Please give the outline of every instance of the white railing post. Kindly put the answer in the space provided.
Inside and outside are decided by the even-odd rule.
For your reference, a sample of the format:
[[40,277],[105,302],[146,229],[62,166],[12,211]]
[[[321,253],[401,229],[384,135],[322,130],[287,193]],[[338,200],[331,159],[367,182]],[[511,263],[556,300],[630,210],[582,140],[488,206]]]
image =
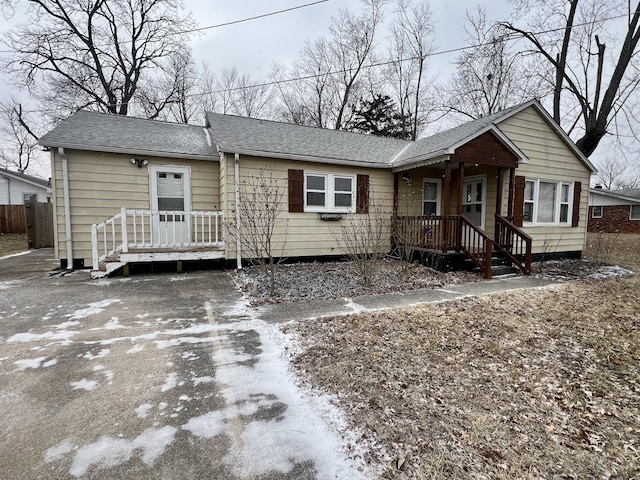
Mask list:
[[122,206],[121,211],[121,224],[122,246],[122,252],[127,253],[128,251],[128,240],[127,223],[126,208]]
[[98,233],[97,224],[92,224],[91,230],[92,252],[92,256],[93,270],[99,270],[99,256],[98,237]]

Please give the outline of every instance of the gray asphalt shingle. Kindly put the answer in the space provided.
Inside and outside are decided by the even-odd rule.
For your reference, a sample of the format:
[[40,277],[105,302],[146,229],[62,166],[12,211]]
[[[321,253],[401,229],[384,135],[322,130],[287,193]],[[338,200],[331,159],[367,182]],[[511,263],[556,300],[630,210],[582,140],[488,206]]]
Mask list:
[[307,159],[330,163],[343,163],[360,164],[376,167],[389,167],[391,160],[411,142],[397,139],[320,128],[213,113],[208,113],[207,118],[214,140],[220,151],[227,152],[251,154],[264,154],[280,158],[292,158]]
[[212,161],[218,159],[216,148],[212,145],[204,127],[158,121],[80,110],[62,122],[52,130],[39,139],[41,145],[51,147],[59,147],[97,151],[118,152],[134,154],[187,157],[211,157]]

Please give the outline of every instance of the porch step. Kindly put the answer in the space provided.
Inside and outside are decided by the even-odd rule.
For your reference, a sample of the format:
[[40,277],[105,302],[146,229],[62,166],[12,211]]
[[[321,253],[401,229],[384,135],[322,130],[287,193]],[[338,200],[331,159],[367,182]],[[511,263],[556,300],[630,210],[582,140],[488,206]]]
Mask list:
[[[492,277],[516,274],[520,271],[510,263],[501,253],[493,253],[491,261],[491,273]],[[475,272],[482,272],[482,270],[473,263],[473,261],[467,258],[463,261],[467,267],[466,269]]]
[[127,263],[125,262],[114,261],[110,262],[106,262],[104,265],[104,270],[91,270],[91,278],[94,279],[109,277],[108,276],[112,273],[121,268]]

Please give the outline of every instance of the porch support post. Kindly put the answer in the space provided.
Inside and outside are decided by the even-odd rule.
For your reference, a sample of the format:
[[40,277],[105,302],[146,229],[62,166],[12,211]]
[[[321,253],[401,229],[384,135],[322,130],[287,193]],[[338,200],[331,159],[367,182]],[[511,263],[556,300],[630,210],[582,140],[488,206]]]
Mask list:
[[502,209],[501,211],[503,200],[503,168],[499,166],[498,168],[497,181],[497,187],[496,210],[496,214],[502,215]]
[[399,190],[399,174],[398,172],[394,172],[393,189],[393,213],[394,217],[398,215]]
[[443,212],[442,214],[446,216],[450,214],[450,206],[451,184],[451,160],[447,159],[445,162],[445,167],[443,187],[443,192],[444,196],[443,201]]
[[459,162],[459,180],[457,200],[457,215],[462,215],[463,196],[464,174],[464,162]]
[[509,183],[508,198],[508,202],[507,215],[510,221],[512,221],[514,210],[514,205],[515,183],[515,168],[510,168],[509,173]]

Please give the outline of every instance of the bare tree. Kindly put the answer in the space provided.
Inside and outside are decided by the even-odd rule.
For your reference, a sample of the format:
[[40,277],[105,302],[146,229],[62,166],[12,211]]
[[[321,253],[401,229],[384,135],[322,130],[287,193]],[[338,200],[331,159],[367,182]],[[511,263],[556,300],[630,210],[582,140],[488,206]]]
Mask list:
[[409,137],[415,141],[426,119],[422,109],[426,109],[427,61],[432,49],[432,39],[434,32],[432,14],[428,2],[417,2],[413,0],[398,0],[396,16],[392,21],[390,27],[390,44],[389,53],[391,62],[388,71],[390,87],[393,92],[402,117],[411,117],[411,129]]
[[240,190],[240,223],[239,227],[233,223],[229,224],[229,232],[232,238],[240,237],[243,257],[259,265],[269,279],[271,297],[276,294],[276,279],[279,264],[283,261],[286,242],[287,219],[282,217],[285,207],[283,200],[285,185],[275,177],[272,168],[265,166],[260,169],[257,175],[253,176],[242,182]]
[[358,15],[346,10],[341,10],[332,20],[329,37],[306,43],[297,62],[288,69],[275,65],[271,76],[275,80],[281,80],[287,77],[300,79],[295,82],[280,83],[278,87],[279,98],[283,117],[325,128],[343,129],[347,127],[352,112],[351,107],[360,96],[360,82],[368,62],[372,61],[375,34],[382,21],[383,7],[387,0],[361,0],[363,7],[363,13]]
[[[632,117],[630,97],[640,82],[640,70],[636,59],[640,37],[640,1],[634,7],[630,0],[614,0],[605,2],[594,0],[513,0],[519,14],[528,18],[527,26],[516,26],[516,20],[502,23],[503,28],[525,39],[531,47],[531,51],[540,56],[553,70],[549,81],[553,88],[553,118],[576,138],[576,144],[586,156],[590,156],[603,138],[613,126],[615,118]],[[612,46],[618,53],[608,51],[606,45]],[[633,130],[633,122],[625,122]],[[618,33],[623,33],[623,38],[618,38]]]
[[440,97],[445,101],[442,107],[445,113],[452,113],[466,121],[485,116],[538,96],[542,94],[542,82],[536,67],[519,52],[510,49],[501,27],[487,23],[485,7],[478,6],[474,13],[467,12],[467,21],[465,27],[467,35],[467,43],[472,46],[461,53],[456,60],[456,71],[442,88]]
[[31,0],[32,15],[29,21],[10,32],[4,42],[14,52],[6,63],[18,83],[26,86],[43,101],[64,107],[67,112],[83,107],[91,106],[103,111],[125,115],[130,112],[139,92],[150,79],[154,68],[163,60],[184,49],[194,23],[188,15],[181,14],[181,0],[89,0],[82,2],[71,0]]
[[37,136],[30,127],[31,120],[26,118],[26,114],[23,110],[22,104],[18,103],[14,98],[9,102],[0,103],[0,132],[5,139],[3,145],[0,149],[0,159],[5,167],[13,167],[22,172],[26,171],[31,167],[39,149],[38,140]]
[[611,155],[598,162],[598,170],[596,177],[601,185],[607,189],[640,188],[640,169],[632,167],[624,157]]

